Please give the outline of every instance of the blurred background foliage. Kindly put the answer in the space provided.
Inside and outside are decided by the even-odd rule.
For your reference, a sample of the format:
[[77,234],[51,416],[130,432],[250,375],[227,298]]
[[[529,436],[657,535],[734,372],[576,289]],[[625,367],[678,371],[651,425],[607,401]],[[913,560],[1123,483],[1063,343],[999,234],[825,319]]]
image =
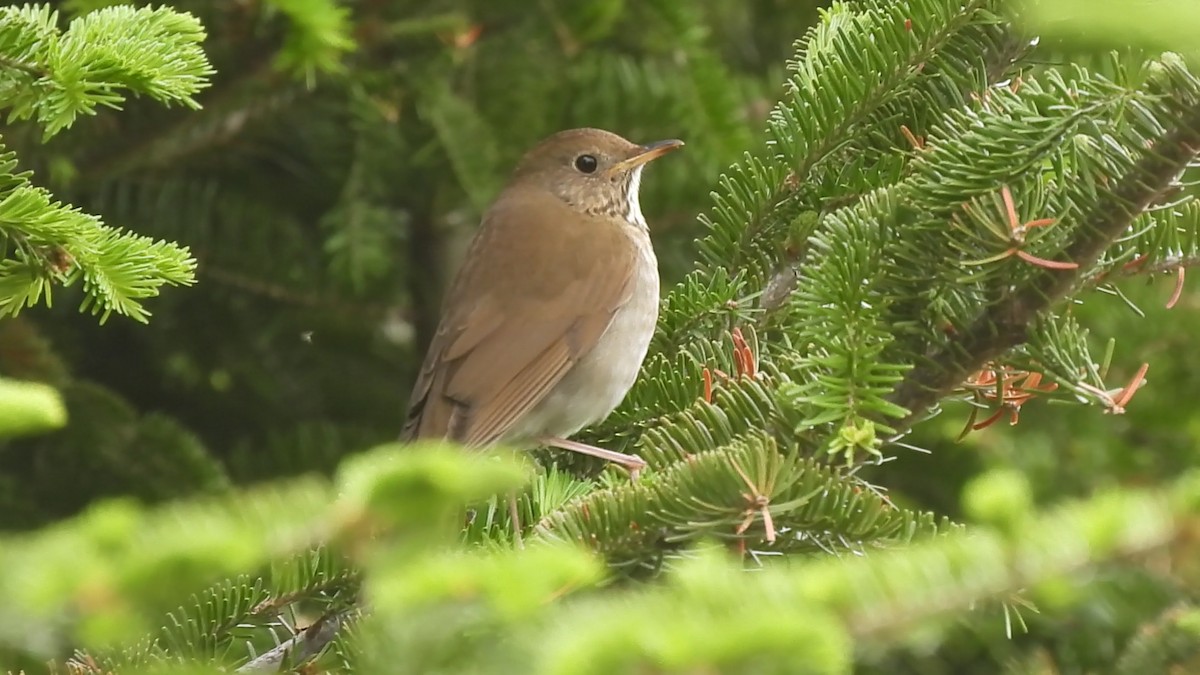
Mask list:
[[[118,317],[99,327],[66,288],[54,305],[0,321],[0,375],[50,384],[62,391],[71,423],[55,433],[0,443],[0,528],[27,530],[70,516],[104,496],[133,496],[150,502],[228,490],[230,486],[310,472],[330,473],[351,452],[395,437],[414,369],[436,320],[439,299],[482,210],[517,157],[536,140],[560,128],[598,125],[639,141],[676,136],[688,141],[687,152],[654,168],[641,193],[667,285],[691,270],[700,213],[721,171],[762,140],[766,114],[781,92],[785,60],[825,3],[800,0],[584,0],[284,1],[210,2],[179,0],[171,5],[198,17],[209,32],[204,48],[217,71],[196,112],[133,99],[119,112],[103,110],[43,144],[39,127],[19,120],[0,125],[4,142],[55,196],[134,232],[187,245],[199,262],[196,287],[168,291],[147,304],[154,317],[147,327]],[[1200,295],[1189,282],[1174,309],[1166,309],[1174,275],[1125,283],[1126,298],[1095,298],[1075,310],[1100,352],[1114,338],[1124,360],[1113,371],[1128,379],[1140,361],[1150,363],[1148,382],[1123,415],[1104,415],[1099,408],[1032,402],[1014,427],[1002,422],[958,439],[969,410],[956,406],[907,440],[921,449],[862,471],[896,502],[969,521],[959,499],[967,483],[992,468],[1015,468],[1025,475],[1038,506],[1107,489],[1161,484],[1200,463],[1200,353],[1192,347],[1200,327]],[[862,672],[968,673],[1005,663],[1013,673],[1105,673],[1154,614],[1168,622],[1175,604],[1198,599],[1166,575],[1115,567],[1096,571],[1094,593],[1065,615],[1024,614],[1031,629],[1008,640],[1001,612],[964,620],[936,650],[922,644],[868,658]],[[1123,45],[1102,27],[1044,32],[1034,59],[1097,63],[1096,47],[1162,48],[1157,42]],[[50,2],[68,17],[114,3],[89,0]]]

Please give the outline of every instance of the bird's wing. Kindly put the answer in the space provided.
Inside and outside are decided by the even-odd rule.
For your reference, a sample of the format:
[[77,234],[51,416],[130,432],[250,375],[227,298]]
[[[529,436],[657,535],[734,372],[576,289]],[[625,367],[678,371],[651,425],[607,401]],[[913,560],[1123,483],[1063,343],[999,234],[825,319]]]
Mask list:
[[469,445],[486,445],[497,441],[554,387],[572,366],[598,343],[618,309],[629,299],[637,252],[621,225],[577,212],[549,192],[509,190],[488,212],[447,297],[441,321],[414,386],[402,438],[448,438]]

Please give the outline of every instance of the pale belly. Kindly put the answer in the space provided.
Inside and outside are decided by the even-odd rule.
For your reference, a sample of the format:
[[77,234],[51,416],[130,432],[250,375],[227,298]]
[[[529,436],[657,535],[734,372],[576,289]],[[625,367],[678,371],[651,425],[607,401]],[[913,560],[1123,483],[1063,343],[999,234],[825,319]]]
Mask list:
[[611,323],[594,348],[566,373],[562,380],[505,435],[507,441],[531,440],[541,436],[568,437],[584,427],[604,419],[619,405],[635,381],[645,357],[656,325],[659,301],[659,282],[656,258],[647,238],[641,249],[632,294],[627,304],[617,311]]

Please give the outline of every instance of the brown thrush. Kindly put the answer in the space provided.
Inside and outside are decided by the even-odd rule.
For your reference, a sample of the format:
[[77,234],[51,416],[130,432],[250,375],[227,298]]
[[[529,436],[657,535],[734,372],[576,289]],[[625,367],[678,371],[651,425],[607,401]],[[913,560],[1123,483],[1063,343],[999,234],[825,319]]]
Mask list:
[[402,439],[447,438],[469,446],[498,444],[549,446],[599,457],[628,467],[635,475],[646,463],[638,457],[567,440],[570,435],[612,413],[637,377],[656,323],[659,301],[657,262],[639,202],[640,175],[646,163],[683,145],[678,139],[638,145],[601,129],[574,129],[552,135],[524,155],[504,189],[487,211],[444,302],[440,322],[412,391]]

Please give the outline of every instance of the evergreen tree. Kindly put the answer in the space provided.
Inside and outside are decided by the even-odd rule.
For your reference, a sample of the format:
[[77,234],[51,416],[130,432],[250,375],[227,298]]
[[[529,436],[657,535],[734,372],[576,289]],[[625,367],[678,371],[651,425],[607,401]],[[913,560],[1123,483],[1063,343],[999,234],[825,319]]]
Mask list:
[[[57,290],[93,313],[149,317],[141,302],[168,284],[200,283],[153,300],[154,322],[83,326],[56,307],[0,323],[0,364],[7,376],[54,385],[6,382],[0,392],[0,431],[13,438],[69,421],[61,430],[4,445],[6,529],[0,548],[0,657],[6,667],[92,673],[308,670],[429,673],[800,672],[1186,672],[1200,664],[1193,537],[1200,501],[1200,479],[1188,457],[1147,460],[1132,472],[1084,462],[1070,481],[1067,450],[1038,465],[1057,441],[1101,447],[1121,437],[1193,441],[1115,421],[1154,392],[1138,353],[1112,347],[1132,277],[1173,276],[1167,307],[1194,301],[1181,287],[1197,253],[1200,212],[1187,172],[1200,150],[1200,78],[1156,41],[1100,57],[1078,49],[1112,42],[1108,10],[1094,12],[1088,41],[1031,38],[1071,34],[1047,5],[986,0],[873,0],[831,5],[810,28],[808,10],[779,13],[772,3],[544,3],[524,13],[493,4],[274,2],[139,10],[72,1],[69,28],[45,7],[7,9],[0,24],[0,102],[13,112],[3,139],[60,197],[142,234],[109,230],[10,169],[0,187],[9,315]],[[351,452],[396,433],[400,365],[426,341],[453,251],[517,153],[548,130],[587,122],[634,137],[684,136],[692,160],[646,186],[651,222],[681,223],[656,234],[672,280],[642,377],[619,410],[584,440],[645,457],[651,469],[636,483],[601,465],[545,451],[523,459],[432,444]],[[79,113],[124,104],[123,91],[205,107],[181,112],[139,105],[75,123]],[[517,548],[495,495],[519,488],[527,548]],[[699,184],[714,186],[696,229],[683,224]],[[772,77],[785,82],[765,118],[753,114]],[[786,40],[779,31],[804,35],[780,72]],[[1040,439],[1041,447],[1003,449],[1001,438]],[[202,24],[226,36],[198,52]],[[1014,437],[987,428],[1026,416]],[[255,487],[238,483],[310,472]]]

